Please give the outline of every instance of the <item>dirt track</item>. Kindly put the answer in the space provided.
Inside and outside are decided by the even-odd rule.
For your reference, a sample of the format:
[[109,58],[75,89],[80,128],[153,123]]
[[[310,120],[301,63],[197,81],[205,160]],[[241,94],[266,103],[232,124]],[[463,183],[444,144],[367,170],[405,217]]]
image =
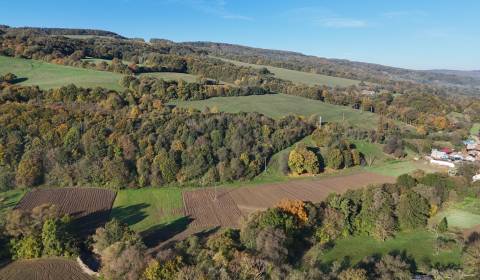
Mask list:
[[215,200],[215,190],[211,188],[183,192],[186,215],[193,219],[190,227],[197,229],[219,226],[223,227],[227,226],[232,227],[238,226],[240,218],[258,210],[262,210],[275,205],[281,200],[285,198],[316,202],[322,201],[331,193],[342,193],[350,189],[356,189],[364,187],[371,184],[394,182],[396,178],[370,173],[358,173],[358,174],[320,179],[316,180],[303,180],[263,185],[253,187],[243,187],[234,189],[222,188],[217,190],[217,199]]
[[16,261],[8,265],[0,270],[0,279],[3,280],[92,280],[94,279],[83,272],[78,264],[73,260],[57,258],[50,259],[44,259],[30,260]]

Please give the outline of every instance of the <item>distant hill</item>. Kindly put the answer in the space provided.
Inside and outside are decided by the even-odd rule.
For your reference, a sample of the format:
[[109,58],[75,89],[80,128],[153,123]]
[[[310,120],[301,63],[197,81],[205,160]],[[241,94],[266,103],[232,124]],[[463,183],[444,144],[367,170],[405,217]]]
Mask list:
[[470,77],[478,79],[480,79],[480,70],[465,71],[457,70],[437,69],[439,70],[428,70],[428,72],[431,72],[443,74],[461,76],[466,77]]
[[17,30],[34,31],[44,35],[55,35],[64,36],[68,35],[79,36],[95,36],[110,37],[118,39],[126,39],[126,38],[116,33],[109,31],[93,29],[88,29],[66,28],[53,28],[31,27],[10,27],[6,25],[0,25],[0,29],[13,28]]
[[472,72],[475,74],[467,75],[461,71],[420,71],[380,65],[376,64],[352,61],[340,59],[332,59],[306,55],[297,52],[265,49],[257,48],[225,43],[205,42],[184,42],[179,44],[190,46],[207,52],[212,55],[229,59],[236,60],[248,63],[273,66],[295,70],[351,79],[380,83],[386,80],[409,81],[419,83],[434,84],[466,87],[475,86],[480,86],[480,77],[478,71]]

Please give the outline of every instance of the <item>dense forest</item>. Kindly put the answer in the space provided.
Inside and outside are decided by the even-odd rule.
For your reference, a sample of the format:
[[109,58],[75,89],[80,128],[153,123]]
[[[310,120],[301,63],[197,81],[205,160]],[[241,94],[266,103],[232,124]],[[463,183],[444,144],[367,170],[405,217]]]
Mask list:
[[174,182],[196,181],[206,184],[222,181],[251,178],[260,173],[264,161],[269,159],[274,153],[291,145],[312,132],[312,125],[300,118],[291,116],[277,121],[255,113],[244,114],[204,113],[167,107],[163,104],[161,96],[139,94],[133,91],[120,93],[99,89],[82,89],[73,85],[43,92],[35,87],[22,87],[12,86],[5,89],[0,97],[0,137],[1,189],[7,189],[16,186],[30,187],[42,184],[65,186],[88,184],[118,188],[129,186],[162,185]]

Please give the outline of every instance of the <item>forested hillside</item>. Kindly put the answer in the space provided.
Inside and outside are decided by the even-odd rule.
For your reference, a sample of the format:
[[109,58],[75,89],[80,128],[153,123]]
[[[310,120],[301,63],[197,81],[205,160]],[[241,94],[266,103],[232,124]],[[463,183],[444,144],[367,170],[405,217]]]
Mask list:
[[[275,66],[289,69],[328,75],[383,84],[388,83],[389,80],[399,82],[406,81],[418,83],[445,85],[468,87],[472,86],[476,87],[480,86],[480,77],[471,75],[463,75],[454,72],[440,71],[416,71],[386,66],[375,64],[336,59],[331,59],[306,55],[296,52],[262,49],[224,43],[202,42],[185,42],[184,45],[198,48],[207,52],[212,55],[255,64]],[[471,91],[477,93],[477,91]]]

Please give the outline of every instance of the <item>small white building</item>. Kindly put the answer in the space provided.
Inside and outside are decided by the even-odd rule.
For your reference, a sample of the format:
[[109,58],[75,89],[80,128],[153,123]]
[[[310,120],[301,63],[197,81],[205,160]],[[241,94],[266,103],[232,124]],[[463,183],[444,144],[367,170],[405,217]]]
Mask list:
[[472,181],[475,182],[479,180],[480,180],[480,174],[477,174],[472,177]]
[[441,160],[447,160],[448,158],[448,156],[446,152],[440,151],[436,149],[432,149],[431,153],[431,157],[434,159]]
[[452,168],[456,167],[454,166],[456,165],[452,162],[440,160],[430,159],[430,163],[432,164],[441,165],[439,166],[444,166]]

